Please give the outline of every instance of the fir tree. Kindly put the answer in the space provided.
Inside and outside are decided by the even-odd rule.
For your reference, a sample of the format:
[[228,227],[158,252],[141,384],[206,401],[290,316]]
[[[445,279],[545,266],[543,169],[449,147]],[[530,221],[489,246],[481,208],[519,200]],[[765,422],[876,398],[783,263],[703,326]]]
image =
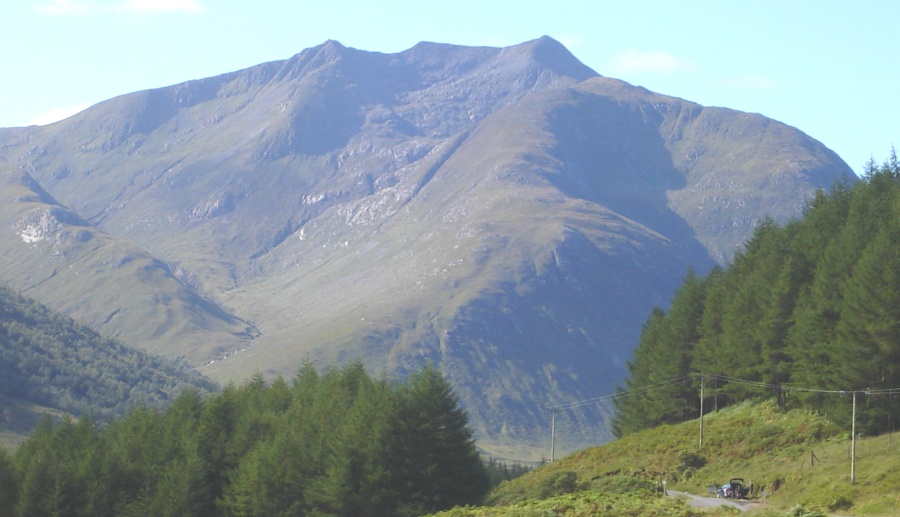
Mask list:
[[429,366],[410,377],[406,386],[401,388],[398,402],[391,448],[390,476],[393,490],[400,498],[396,515],[418,515],[476,502],[486,493],[489,483],[487,472],[480,458],[474,442],[472,432],[468,427],[468,419],[450,385],[436,368]]

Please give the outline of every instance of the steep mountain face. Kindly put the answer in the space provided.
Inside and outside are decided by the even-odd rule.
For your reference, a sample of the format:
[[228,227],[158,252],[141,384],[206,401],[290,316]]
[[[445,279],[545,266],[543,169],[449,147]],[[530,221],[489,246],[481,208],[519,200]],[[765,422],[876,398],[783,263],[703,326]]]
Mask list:
[[[292,58],[217,77],[118,97],[52,126],[0,130],[4,199],[0,278],[16,288],[132,344],[186,359],[217,379],[238,381],[256,370],[292,376],[306,357],[324,364],[360,357],[372,368],[400,376],[428,361],[438,364],[455,385],[484,445],[496,450],[545,446],[550,406],[612,393],[651,307],[665,304],[690,266],[700,271],[728,260],[764,215],[781,221],[799,215],[811,193],[852,172],[834,153],[795,129],[757,115],[704,107],[596,75],[549,37],[507,48],[473,48],[424,43],[397,54],[368,53],[328,42]],[[587,405],[563,415],[570,424],[563,449],[605,438],[606,405]]]

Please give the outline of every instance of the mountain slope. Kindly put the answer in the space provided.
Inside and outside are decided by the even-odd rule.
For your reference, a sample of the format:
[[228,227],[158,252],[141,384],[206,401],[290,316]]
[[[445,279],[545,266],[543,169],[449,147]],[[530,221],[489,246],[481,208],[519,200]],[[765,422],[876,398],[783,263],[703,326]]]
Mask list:
[[0,268],[7,283],[33,297],[51,301],[55,308],[113,337],[140,344],[143,348],[196,362],[205,356],[198,353],[204,346],[196,342],[192,348],[183,347],[185,340],[195,340],[202,333],[206,346],[215,347],[248,341],[254,332],[246,323],[200,296],[175,275],[170,268],[133,244],[115,238],[99,230],[59,203],[38,185],[30,175],[0,160],[0,211],[7,224],[0,228],[6,246],[0,247]]
[[[397,54],[368,53],[329,42],[291,58],[216,77],[118,97],[50,127],[0,130],[0,156],[32,178],[92,230],[141,249],[167,269],[200,305],[186,304],[185,310],[222,315],[214,324],[216,348],[197,320],[173,309],[171,324],[185,331],[147,344],[138,335],[128,341],[174,356],[184,356],[217,379],[240,379],[255,371],[292,375],[306,357],[325,363],[360,357],[372,368],[400,375],[428,360],[440,366],[458,390],[484,443],[543,446],[535,430],[548,425],[545,406],[609,393],[622,376],[641,324],[653,306],[667,303],[689,266],[702,271],[729,258],[766,214],[780,221],[798,215],[809,195],[851,171],[836,155],[799,131],[764,117],[697,105],[596,75],[549,37],[506,48],[476,48],[424,43]],[[595,441],[609,410],[587,407],[568,416],[586,429],[578,441]],[[110,285],[89,290],[108,307],[140,307],[139,298]],[[86,295],[44,293],[40,298],[61,308]],[[21,256],[22,239],[5,243],[3,252]],[[9,282],[17,277],[6,265],[0,275]]]
[[100,336],[88,328],[2,286],[0,290],[0,438],[7,440],[12,435],[26,434],[38,421],[34,413],[45,413],[77,415],[91,414],[99,418],[122,414],[130,408],[143,403],[151,407],[173,400],[183,389],[214,390],[214,385],[182,364],[175,364]]

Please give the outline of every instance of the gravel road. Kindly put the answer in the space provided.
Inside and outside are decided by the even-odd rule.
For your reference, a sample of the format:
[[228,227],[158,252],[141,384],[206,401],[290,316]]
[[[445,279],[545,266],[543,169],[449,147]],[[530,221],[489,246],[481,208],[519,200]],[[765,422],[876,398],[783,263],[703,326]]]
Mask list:
[[751,503],[733,500],[698,496],[690,493],[668,490],[667,493],[670,497],[684,497],[688,499],[688,505],[693,507],[704,508],[712,508],[722,506],[730,506],[738,509],[741,511],[747,511],[750,507]]

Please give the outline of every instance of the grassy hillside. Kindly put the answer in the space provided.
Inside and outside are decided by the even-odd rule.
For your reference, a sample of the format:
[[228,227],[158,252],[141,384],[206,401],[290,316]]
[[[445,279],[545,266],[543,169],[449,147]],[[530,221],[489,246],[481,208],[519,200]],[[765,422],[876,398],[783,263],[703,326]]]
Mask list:
[[[753,511],[765,515],[781,515],[800,504],[809,511],[862,516],[895,516],[900,509],[900,479],[897,475],[900,444],[893,445],[891,436],[864,438],[857,441],[856,484],[850,484],[850,438],[822,416],[803,410],[781,411],[772,403],[744,404],[705,416],[703,447],[699,448],[699,421],[660,427],[630,435],[600,447],[590,448],[539,468],[520,478],[502,484],[490,495],[489,504],[493,507],[446,515],[545,515],[539,508],[558,508],[557,515],[588,515],[590,507],[614,492],[631,493],[625,499],[633,498],[634,490],[652,490],[665,478],[668,489],[706,495],[708,485],[721,485],[733,477],[741,477],[758,488],[751,499],[761,504]],[[615,515],[693,515],[683,508],[630,513],[625,510]],[[772,493],[771,488],[775,480],[780,480],[778,489]],[[577,496],[560,494],[572,490]],[[762,494],[762,487],[766,487],[766,498]]]

